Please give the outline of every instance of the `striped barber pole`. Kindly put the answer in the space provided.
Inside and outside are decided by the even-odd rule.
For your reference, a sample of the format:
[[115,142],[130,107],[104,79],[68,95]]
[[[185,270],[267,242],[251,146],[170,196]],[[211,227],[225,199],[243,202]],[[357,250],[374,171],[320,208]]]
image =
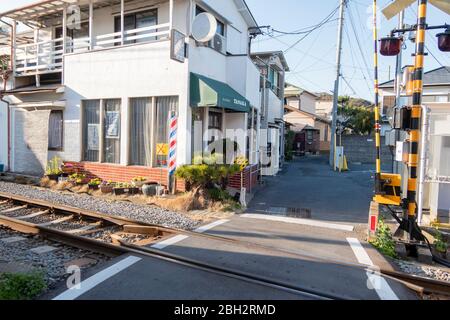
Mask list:
[[177,138],[177,127],[178,121],[177,117],[176,112],[171,112],[170,123],[169,144],[169,165],[168,169],[169,175],[169,180],[174,175],[176,168],[176,160]]

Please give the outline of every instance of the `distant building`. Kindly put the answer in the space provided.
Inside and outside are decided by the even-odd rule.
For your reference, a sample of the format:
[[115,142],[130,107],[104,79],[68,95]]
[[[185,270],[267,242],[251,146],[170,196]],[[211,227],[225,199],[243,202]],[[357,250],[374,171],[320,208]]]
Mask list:
[[330,119],[332,118],[333,106],[333,95],[326,93],[318,93],[318,98],[316,101],[316,111],[315,113],[320,116],[325,118]]
[[317,100],[319,96],[311,92],[296,86],[290,84],[286,84],[285,91],[285,104],[298,109],[312,114],[316,114],[316,106]]
[[327,119],[322,117],[296,108],[285,104],[285,111],[284,120],[292,124],[291,130],[295,132],[300,132],[305,129],[305,127],[317,129],[320,133],[319,137],[320,141],[319,146],[320,151],[330,151],[331,131],[331,121]]

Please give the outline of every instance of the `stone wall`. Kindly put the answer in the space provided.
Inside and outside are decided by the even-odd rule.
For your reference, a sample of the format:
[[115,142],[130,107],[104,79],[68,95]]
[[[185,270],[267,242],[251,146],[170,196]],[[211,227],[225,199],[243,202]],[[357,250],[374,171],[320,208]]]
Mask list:
[[[375,163],[376,157],[376,153],[375,140],[373,136],[348,135],[344,135],[342,138],[342,144],[344,147],[344,152],[347,158],[347,161],[351,163],[359,162],[362,163]],[[388,146],[385,145],[385,138],[381,137],[382,154],[381,158],[383,166],[391,167],[393,158],[392,154]],[[339,136],[337,139],[339,145]]]

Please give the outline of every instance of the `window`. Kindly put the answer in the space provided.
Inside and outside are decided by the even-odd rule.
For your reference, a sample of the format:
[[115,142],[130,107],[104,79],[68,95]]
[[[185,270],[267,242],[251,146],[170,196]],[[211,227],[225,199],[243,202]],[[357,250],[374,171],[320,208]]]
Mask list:
[[134,98],[130,100],[131,111],[130,138],[130,165],[162,167],[166,167],[168,156],[164,155],[158,154],[163,144],[168,146],[169,140],[169,118],[172,112],[177,112],[178,108],[178,97],[159,97],[157,98]]
[[168,164],[168,157],[164,155],[158,155],[157,149],[160,145],[169,145],[169,120],[172,112],[177,112],[178,106],[178,97],[157,97],[156,100],[155,132],[155,141],[154,152],[156,153],[154,167],[166,167]]
[[84,150],[83,161],[99,162],[100,140],[99,141],[100,134],[100,100],[88,100],[83,102],[83,142]]
[[50,112],[48,131],[48,150],[62,151],[63,145],[63,111],[59,110],[55,110]]
[[223,119],[222,113],[218,112],[209,112],[208,119],[208,129],[209,133],[208,145],[210,145],[215,142],[219,140],[221,138],[222,124],[222,117]]
[[278,97],[279,94],[279,87],[280,77],[279,72],[272,68],[269,68],[269,70],[268,79],[271,85],[271,88]]
[[137,98],[135,99],[131,99],[131,111],[130,150],[130,165],[151,166],[151,150],[152,110],[152,98]]
[[314,141],[313,140],[313,131],[309,130],[307,132],[307,138],[308,142]]
[[120,133],[121,115],[120,111],[121,107],[121,99],[110,99],[104,101],[103,126],[103,162],[107,163],[120,164]]
[[[157,25],[158,21],[158,12],[156,8],[149,10],[127,14],[124,17],[124,31],[126,31]],[[114,22],[114,26],[115,32],[121,32],[121,20],[120,16],[116,16]],[[142,39],[131,40],[125,41],[125,44],[137,43],[142,42],[149,41],[149,38],[140,38]],[[149,34],[156,31],[154,29],[150,31],[141,32],[135,35],[140,35]],[[130,35],[134,37],[134,34]]]

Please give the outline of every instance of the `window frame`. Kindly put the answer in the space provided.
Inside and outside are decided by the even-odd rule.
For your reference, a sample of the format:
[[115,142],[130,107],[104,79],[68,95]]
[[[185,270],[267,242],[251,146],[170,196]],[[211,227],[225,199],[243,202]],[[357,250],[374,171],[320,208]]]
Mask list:
[[[158,8],[148,8],[146,9],[138,10],[126,13],[124,16],[124,27],[124,31],[128,31],[125,27],[126,27],[126,23],[125,22],[127,18],[133,17],[133,22],[134,26],[131,30],[137,29],[137,22],[136,15],[148,12],[155,12],[156,22],[155,21],[155,26],[159,24],[159,12]],[[121,15],[114,15],[113,19],[114,31],[115,32],[120,32],[121,23],[120,19]],[[139,39],[132,39],[134,40],[129,40],[124,42],[124,45],[130,44],[143,43],[147,42],[150,40],[146,40],[139,43]],[[118,45],[116,42],[115,46],[120,46],[120,42]]]
[[48,145],[48,151],[56,151],[60,152],[64,151],[64,111],[62,110],[51,110],[50,114],[53,113],[60,113],[61,115],[61,130],[60,134],[61,142],[61,147],[57,148],[51,147]]
[[[87,99],[81,100],[81,115],[80,119],[81,139],[81,156],[82,162],[94,163],[114,165],[120,165],[122,162],[122,145],[123,141],[122,136],[122,129],[123,98],[114,98]],[[119,163],[104,162],[105,134],[105,129],[106,101],[108,100],[118,100],[120,104],[119,111],[120,116],[119,117],[120,124],[119,127]],[[98,161],[86,160],[85,129],[84,131],[85,117],[85,101],[98,101],[99,113],[99,140]]]

